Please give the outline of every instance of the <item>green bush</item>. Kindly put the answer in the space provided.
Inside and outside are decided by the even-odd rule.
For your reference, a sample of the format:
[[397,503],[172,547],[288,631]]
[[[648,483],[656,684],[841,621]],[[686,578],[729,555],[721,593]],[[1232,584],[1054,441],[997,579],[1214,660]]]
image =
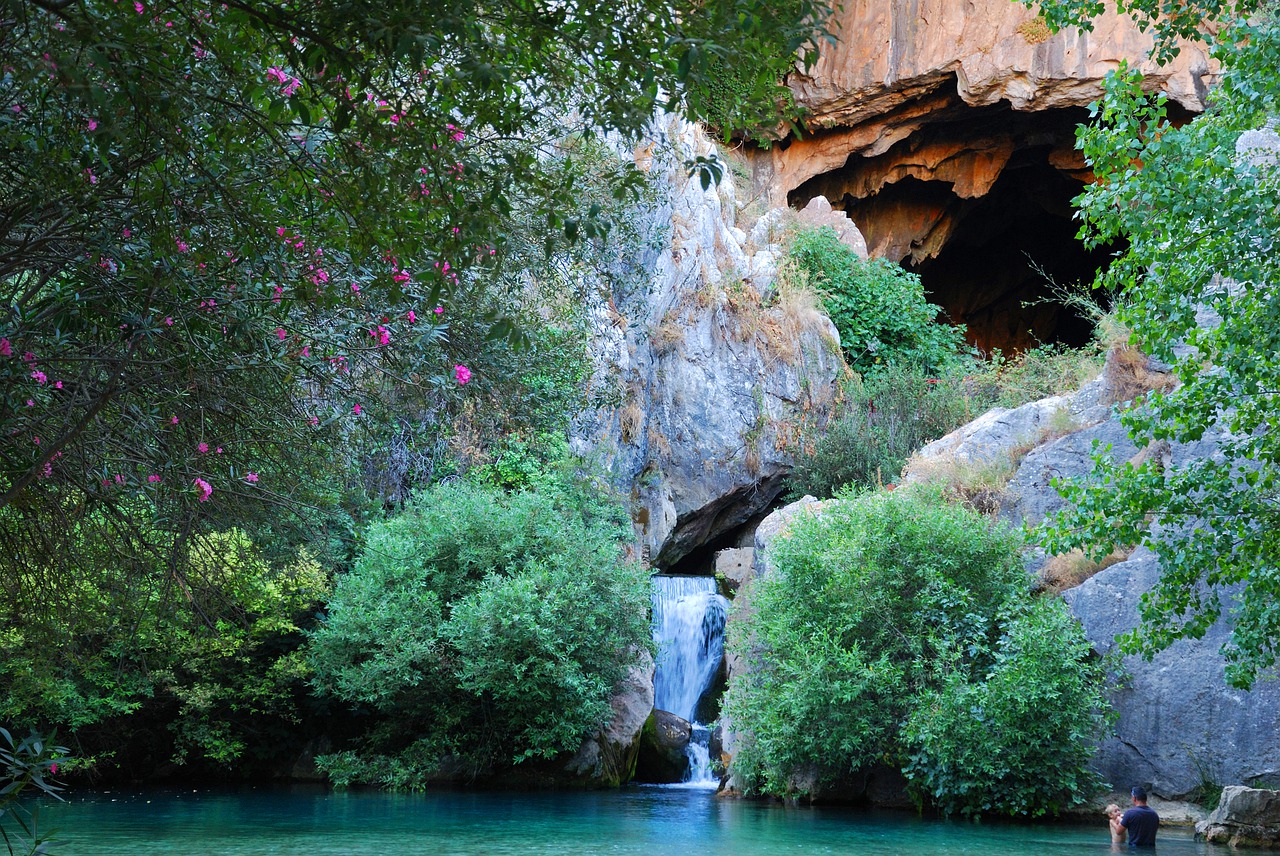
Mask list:
[[983,410],[982,405],[971,400],[965,379],[956,372],[939,378],[927,377],[915,367],[891,366],[865,379],[855,376],[845,384],[842,403],[835,419],[818,436],[804,438],[787,485],[793,498],[808,494],[828,498],[848,484],[868,488],[895,482],[908,458],[924,444],[942,436]]
[[925,694],[907,722],[902,736],[910,754],[904,772],[917,791],[946,814],[977,815],[983,813],[1037,816],[1058,811],[1104,789],[1104,783],[1088,767],[1098,735],[1105,731],[1108,721],[1104,669],[1063,601],[1046,597],[1028,604],[1009,621],[997,648],[994,665],[983,679],[971,682],[954,673],[940,690]]
[[885,259],[863,260],[842,243],[830,226],[798,233],[789,247],[787,270],[803,279],[821,294],[824,307],[840,333],[842,348],[851,368],[864,376],[890,365],[915,365],[932,376],[945,370],[966,352],[962,328],[937,321],[941,308],[926,301],[920,278]]
[[305,553],[283,566],[268,565],[245,534],[237,530],[190,537],[169,586],[130,585],[95,518],[80,523],[77,579],[47,581],[50,596],[60,605],[57,622],[25,613],[17,588],[0,597],[0,721],[59,728],[73,740],[85,764],[108,776],[114,767],[127,765],[132,778],[144,777],[156,766],[176,763],[252,771],[254,761],[268,765],[301,748],[294,738],[305,692],[305,665],[300,655],[301,628],[328,591],[328,575]]
[[474,481],[438,486],[417,496],[401,514],[373,526],[352,572],[339,579],[324,622],[311,636],[309,656],[318,689],[336,699],[376,711],[382,719],[366,733],[358,750],[332,756],[324,762],[338,784],[363,781],[401,787],[421,786],[446,763],[464,763],[473,771],[555,755],[577,747],[582,738],[607,719],[609,694],[637,653],[649,644],[647,574],[636,564],[623,559],[620,546],[629,524],[619,505],[597,498],[593,486],[545,476],[530,488],[512,493]]
[[[915,778],[922,796],[942,809],[1029,813],[1051,810],[1088,791],[1080,771],[1097,724],[1087,714],[1099,700],[1096,688],[1059,701],[1032,727],[1015,703],[1020,680],[1036,704],[1049,705],[1054,694],[1101,677],[1086,666],[1080,634],[1063,610],[1026,606],[1030,593],[1013,536],[969,510],[944,503],[936,492],[903,490],[844,497],[818,515],[801,515],[771,549],[774,571],[754,584],[751,615],[732,626],[729,648],[755,666],[731,683],[723,706],[742,738],[732,768],[748,791],[793,796],[811,787],[838,784],[879,763],[901,765]],[[951,762],[944,739],[925,743],[929,709],[966,692],[983,699],[997,725],[981,745],[996,751],[1007,746],[1005,777],[989,783],[982,771]],[[1040,751],[1013,748],[1023,726]],[[931,779],[922,771],[936,768],[950,774]],[[941,721],[932,727],[949,736]]]

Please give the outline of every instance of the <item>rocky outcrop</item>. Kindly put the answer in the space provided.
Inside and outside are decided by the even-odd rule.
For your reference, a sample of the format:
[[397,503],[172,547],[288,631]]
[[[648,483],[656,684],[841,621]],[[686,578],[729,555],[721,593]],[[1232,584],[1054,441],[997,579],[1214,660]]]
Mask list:
[[692,737],[692,725],[684,719],[670,712],[654,709],[644,725],[640,740],[639,755],[635,780],[647,783],[677,783],[683,781],[689,770],[689,762],[686,749]]
[[[808,74],[794,73],[788,81],[812,134],[764,152],[756,164],[756,179],[776,205],[811,178],[840,169],[851,159],[880,158],[930,125],[955,117],[959,109],[1005,104],[1020,114],[1086,106],[1100,96],[1105,75],[1122,59],[1138,66],[1149,88],[1166,92],[1173,103],[1190,112],[1201,112],[1212,77],[1210,61],[1201,46],[1186,44],[1173,64],[1159,66],[1147,58],[1152,42],[1130,19],[1111,11],[1095,20],[1092,33],[1069,29],[1053,35],[1033,11],[1008,0],[975,0],[959,5],[947,0],[851,0],[841,6],[830,26],[837,43],[821,47],[817,62]],[[863,183],[870,186],[912,175],[956,183],[958,196],[980,192],[1008,161],[1010,139],[997,137],[959,146],[933,140],[929,145],[899,147],[899,154],[878,164]]]
[[616,389],[619,403],[585,413],[575,424],[574,448],[602,460],[615,483],[630,493],[640,557],[666,569],[697,548],[766,511],[781,491],[801,425],[824,422],[835,397],[837,374],[843,370],[836,330],[809,297],[774,290],[774,273],[781,248],[769,242],[771,229],[753,230],[760,244],[736,225],[738,208],[731,174],[708,189],[686,175],[684,160],[712,154],[714,147],[700,130],[673,118],[661,124],[651,171],[660,185],[659,200],[640,220],[643,237],[630,260],[634,275],[613,278],[596,314],[596,387]]
[[1212,842],[1226,843],[1233,847],[1280,848],[1280,791],[1257,789],[1234,785],[1224,788],[1218,805],[1206,820],[1196,824],[1196,836]]
[[637,665],[632,667],[616,689],[610,703],[611,711],[608,723],[601,731],[586,740],[565,767],[569,775],[589,785],[601,787],[617,787],[631,780],[636,770],[642,731],[653,709],[654,699],[654,661],[646,651]]

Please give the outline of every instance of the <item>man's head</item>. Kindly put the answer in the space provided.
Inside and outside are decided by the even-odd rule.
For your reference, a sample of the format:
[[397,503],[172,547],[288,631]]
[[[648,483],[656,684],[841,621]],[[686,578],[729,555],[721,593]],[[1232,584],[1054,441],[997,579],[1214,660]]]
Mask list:
[[1136,805],[1145,805],[1147,802],[1147,794],[1144,788],[1140,786],[1134,786],[1131,791],[1131,796],[1132,802]]

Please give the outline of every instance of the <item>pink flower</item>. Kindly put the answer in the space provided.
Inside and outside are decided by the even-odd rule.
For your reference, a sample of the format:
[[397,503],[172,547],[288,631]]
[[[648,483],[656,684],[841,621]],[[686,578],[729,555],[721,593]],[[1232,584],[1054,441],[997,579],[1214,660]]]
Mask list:
[[37,370],[31,371],[30,377],[35,380],[38,384],[43,385],[47,383],[47,377],[44,372]]
[[116,474],[114,477],[114,482],[118,485],[124,485],[125,480],[122,474]]
[[208,444],[202,441],[197,445],[197,449],[199,453],[207,453],[209,449]]
[[97,120],[90,119],[87,124],[87,129],[91,132],[96,130],[98,126]]
[[280,341],[284,341],[287,336],[285,329],[281,328],[277,328],[276,333],[277,336]]
[[23,362],[30,363],[34,363],[36,359],[35,353],[28,351],[23,354],[22,358]]
[[213,493],[213,488],[207,481],[198,477],[193,480],[193,485],[197,493],[197,497],[198,501],[203,502],[207,501]]
[[12,355],[12,349],[10,341],[6,338],[0,338],[0,356],[8,357]]
[[284,237],[286,233],[286,229],[282,226],[277,228],[277,236]]
[[181,239],[175,239],[176,246],[179,252],[185,253],[189,252],[189,245]]
[[360,290],[360,286],[356,283],[352,283],[351,288],[353,292],[358,293]]
[[244,480],[251,484],[255,484],[258,482],[259,478],[258,474],[254,472],[250,472],[245,475]]
[[50,765],[50,772],[52,775],[56,775],[58,770],[58,766],[56,762]]
[[362,407],[358,402],[353,406],[353,410],[352,412],[356,415],[360,415],[362,411]]
[[167,317],[163,320],[166,326],[172,327],[174,323],[172,317]]
[[122,231],[122,237],[127,239],[131,237],[132,233],[130,229],[124,228]]
[[301,81],[296,78],[292,78],[286,86],[282,89],[282,93],[287,97],[292,97],[301,85]]
[[389,332],[385,326],[379,325],[376,330],[370,330],[369,335],[376,340],[379,345],[387,345],[390,341],[390,336]]
[[462,142],[465,138],[464,132],[451,123],[446,125],[447,130],[450,132],[450,137],[456,142]]
[[148,483],[159,483],[161,480],[161,476],[157,474],[150,474],[147,478]]
[[145,9],[144,5],[140,2],[135,2],[134,7],[137,14],[142,14]]
[[444,310],[443,306],[438,306],[433,310],[436,315],[443,315]]
[[56,389],[61,389],[63,388],[63,384],[61,381],[57,381],[54,385],[55,390]]
[[29,398],[26,402],[26,406],[29,407],[34,407],[34,400],[30,399]]
[[310,357],[310,350],[309,346],[304,346],[301,350],[300,355],[305,358],[306,357]]
[[470,381],[472,377],[470,370],[464,365],[459,364],[454,366],[455,379],[459,385],[464,385]]
[[223,451],[222,447],[218,447],[214,450],[216,454],[221,454],[224,452]]
[[267,71],[267,76],[278,82],[276,83],[285,84],[288,80],[288,76],[278,67],[272,66]]
[[173,416],[172,416],[170,421],[172,425],[177,425],[179,422],[179,418],[175,415]]
[[416,322],[416,317],[415,313],[412,309],[408,311],[407,316],[408,323],[412,324]]

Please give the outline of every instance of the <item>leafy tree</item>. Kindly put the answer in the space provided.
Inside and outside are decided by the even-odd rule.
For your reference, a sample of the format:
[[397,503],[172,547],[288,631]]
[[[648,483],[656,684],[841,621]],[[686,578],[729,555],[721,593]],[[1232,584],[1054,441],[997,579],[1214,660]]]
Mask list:
[[619,505],[592,495],[595,487],[546,472],[532,484],[512,494],[471,480],[422,492],[403,512],[373,527],[353,571],[339,579],[322,625],[312,634],[309,656],[318,689],[334,698],[381,717],[366,732],[359,748],[323,760],[332,778],[340,784],[362,781],[402,787],[420,787],[454,763],[474,773],[575,749],[583,737],[607,719],[609,695],[626,668],[649,643],[647,574],[620,552],[630,524]]
[[[1193,444],[1212,434],[1219,438],[1216,454],[1169,459],[1157,454],[1138,466],[1098,459],[1092,479],[1062,487],[1071,504],[1045,538],[1055,552],[1082,545],[1102,554],[1113,544],[1147,543],[1161,559],[1162,579],[1141,601],[1142,627],[1122,640],[1125,650],[1150,656],[1180,638],[1199,638],[1222,613],[1224,592],[1239,597],[1226,649],[1228,682],[1247,688],[1280,654],[1280,540],[1279,435],[1275,395],[1280,379],[1280,300],[1274,286],[1280,279],[1280,258],[1273,245],[1280,228],[1280,185],[1275,146],[1250,152],[1248,136],[1280,113],[1280,27],[1268,16],[1232,23],[1231,16],[1259,10],[1258,2],[1161,4],[1143,1],[1122,6],[1152,24],[1166,49],[1174,35],[1195,36],[1201,26],[1222,31],[1212,47],[1224,74],[1206,113],[1180,128],[1169,122],[1165,98],[1144,93],[1134,70],[1123,67],[1109,78],[1105,99],[1093,109],[1097,122],[1078,131],[1079,145],[1099,179],[1079,197],[1084,239],[1093,246],[1123,236],[1130,247],[1104,274],[1101,283],[1122,293],[1122,318],[1146,352],[1172,365],[1181,384],[1169,393],[1153,393],[1123,418],[1139,445],[1167,442]],[[1096,12],[1094,3],[1057,0],[1040,4],[1055,24]]]
[[[185,574],[180,558],[198,533],[254,524],[276,527],[298,507],[324,504],[345,486],[352,446],[401,428],[400,413],[444,414],[479,372],[492,337],[521,343],[511,299],[531,258],[512,211],[535,212],[544,224],[539,251],[555,253],[570,240],[599,240],[609,228],[599,205],[581,201],[582,161],[562,156],[566,137],[639,132],[658,106],[702,108],[696,84],[712,60],[728,62],[762,44],[789,56],[817,36],[826,7],[804,0],[780,14],[759,0],[611,3],[457,2],[196,4],[183,0],[5,0],[0,5],[0,382],[0,548],[8,576],[25,578],[24,604],[35,612],[50,589],[38,585],[53,561],[71,554],[77,529],[90,520],[138,573]],[[605,183],[624,199],[643,182],[633,164],[615,161]],[[745,102],[772,101],[779,83],[761,80]],[[540,116],[572,117],[550,129]]]
[[965,680],[963,671],[952,672],[940,689],[926,693],[909,717],[902,732],[908,760],[903,771],[914,788],[946,814],[978,815],[985,813],[1032,816],[1057,813],[1106,787],[1089,767],[1098,737],[1108,727],[1105,672],[1080,626],[1061,599],[1048,597],[1015,605],[988,672],[975,681]]
[[[87,522],[77,531],[76,573],[46,580],[57,621],[38,621],[5,606],[0,620],[0,719],[61,727],[83,757],[105,775],[126,764],[135,777],[176,761],[219,771],[277,759],[300,746],[291,736],[303,713],[307,673],[300,653],[301,631],[329,589],[328,575],[306,554],[278,567],[268,566],[242,531],[208,533],[189,541],[181,582],[158,572],[139,578],[122,571],[102,530]],[[164,532],[151,533],[158,553],[165,552]]]

